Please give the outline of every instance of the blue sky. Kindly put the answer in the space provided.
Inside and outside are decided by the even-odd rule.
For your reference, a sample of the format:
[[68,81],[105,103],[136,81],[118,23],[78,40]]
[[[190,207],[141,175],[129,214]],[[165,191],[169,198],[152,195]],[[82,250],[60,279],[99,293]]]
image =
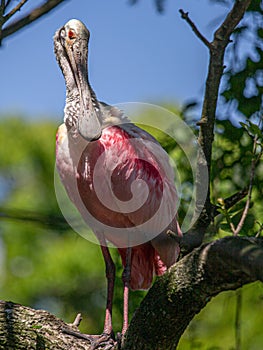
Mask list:
[[[99,0],[93,1],[69,0],[46,16],[12,36],[4,40],[0,52],[0,74],[1,80],[0,113],[18,113],[31,118],[42,118],[46,116],[62,120],[65,96],[64,80],[56,62],[53,51],[53,36],[55,31],[71,18],[81,19],[87,26],[91,33],[89,49],[89,70],[90,82],[99,99],[111,104],[126,102],[180,102],[202,96],[207,69],[208,52],[206,48],[196,37],[186,22],[182,20],[178,11],[180,7],[187,11],[202,32],[211,41],[213,31],[223,19],[227,10],[219,5],[211,5],[210,0],[167,0],[166,9],[163,15],[157,13],[152,0],[140,0],[136,6],[129,6],[128,0]],[[24,13],[30,8],[25,6]],[[39,3],[32,0],[28,3]]]

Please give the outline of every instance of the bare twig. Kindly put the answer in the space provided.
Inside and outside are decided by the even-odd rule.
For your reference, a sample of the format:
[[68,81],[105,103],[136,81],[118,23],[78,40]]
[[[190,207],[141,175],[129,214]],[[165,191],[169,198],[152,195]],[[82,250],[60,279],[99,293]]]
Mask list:
[[232,221],[229,213],[227,208],[226,208],[224,200],[221,197],[220,199],[219,197],[218,202],[221,206],[221,208],[228,224],[233,234],[234,234],[236,229]]
[[225,199],[224,200],[224,204],[226,209],[230,209],[231,208],[236,204],[247,196],[248,192],[248,188],[247,187],[230,196]]
[[[235,236],[238,235],[244,224],[246,217],[247,217],[251,201],[253,185],[253,181],[255,176],[255,166],[259,159],[259,157],[256,158],[258,159],[253,158],[251,163],[250,180],[249,186],[247,194],[248,195],[244,209],[240,220],[236,228],[232,221],[229,213],[227,209],[224,202],[224,200],[220,199],[220,202],[224,211],[224,214],[232,232]],[[262,155],[262,151],[261,150],[260,155]]]
[[255,157],[257,147],[257,143],[258,139],[255,135],[253,146],[253,157],[251,163],[250,178],[248,191],[248,195],[244,210],[242,214],[241,218],[235,230],[233,231],[234,235],[238,235],[243,226],[249,210],[252,195],[253,183],[255,176],[255,171],[256,165],[262,156],[263,150],[262,148],[261,150],[256,158]]
[[[248,192],[248,188],[247,187],[243,189],[224,199],[220,198],[218,198],[218,203],[219,203],[221,208],[227,211],[227,210],[231,208],[247,196]],[[220,212],[217,205],[212,205],[212,218],[215,218],[218,214],[219,216]]]
[[82,316],[81,313],[78,313],[73,323],[73,326],[78,327],[79,327],[80,324],[82,320]]
[[260,237],[263,230],[263,224],[261,224],[261,223],[257,221],[256,223],[261,227],[259,229],[255,236],[256,238]]
[[[8,7],[12,0],[7,0],[6,3],[6,9]],[[3,1],[4,1],[5,0],[3,0]]]
[[20,11],[22,7],[28,0],[22,0],[18,5],[17,3],[17,7],[16,5],[5,17],[4,15],[4,22],[5,22],[11,18],[16,12]]
[[198,29],[196,25],[194,23],[189,17],[189,13],[188,12],[184,12],[181,8],[179,11],[181,15],[181,16],[190,26],[196,35],[209,49],[211,48],[211,44],[210,43],[201,33]]
[[[179,243],[181,250],[182,256],[187,254],[197,247],[202,243],[203,237],[205,232],[199,229],[198,230],[194,229],[189,230],[187,233],[180,237],[174,232],[170,230],[167,231],[168,236],[175,240]],[[244,188],[238,192],[224,199],[220,198],[219,201],[221,209],[226,210],[225,216],[228,209],[232,208],[236,204],[247,196],[248,192],[248,188]],[[211,204],[212,208],[212,212],[211,214],[213,219],[221,213],[219,209],[218,205]]]
[[6,38],[8,36],[13,34],[27,25],[39,18],[53,9],[65,0],[48,0],[42,5],[36,8],[30,13],[22,18],[12,23],[6,27],[2,30],[2,35],[0,39]]
[[[229,213],[228,210],[231,206],[230,207],[228,202],[227,206],[225,200],[219,198],[218,201],[224,213],[226,219],[229,225],[232,232],[235,236],[238,235],[241,230],[243,226],[248,213],[251,201],[253,186],[253,182],[255,177],[255,173],[256,165],[259,161],[263,153],[263,149],[261,145],[260,147],[261,147],[259,152],[256,156],[257,151],[258,141],[258,135],[255,135],[253,141],[253,147],[252,154],[251,167],[250,172],[249,185],[247,190],[242,190],[245,195],[247,195],[247,198],[246,203],[239,222],[236,228],[232,221]],[[236,197],[236,195],[233,196]]]
[[1,0],[0,11],[0,46],[1,44],[2,32],[2,28],[4,23],[4,19],[5,5],[5,1],[3,0]]
[[253,182],[255,174],[255,161],[253,158],[252,163],[250,177],[250,181],[248,195],[246,202],[245,207],[240,220],[236,228],[236,229],[233,230],[231,226],[231,228],[233,232],[234,235],[238,235],[241,230],[243,226],[249,210],[251,199],[253,186]]

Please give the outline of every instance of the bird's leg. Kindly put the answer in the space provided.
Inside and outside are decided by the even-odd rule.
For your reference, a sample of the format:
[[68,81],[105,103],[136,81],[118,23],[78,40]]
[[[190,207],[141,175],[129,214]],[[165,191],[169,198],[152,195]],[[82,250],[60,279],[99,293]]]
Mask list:
[[131,258],[132,248],[128,247],[126,251],[126,261],[122,276],[123,283],[124,287],[123,298],[123,320],[122,335],[124,335],[128,327],[128,318],[129,298],[129,290],[131,274]]
[[91,350],[95,350],[95,349],[103,347],[109,349],[114,348],[115,344],[114,336],[112,326],[112,313],[113,297],[115,277],[115,266],[110,254],[109,250],[106,244],[104,237],[99,237],[99,239],[103,256],[105,262],[107,283],[107,297],[105,319],[103,333],[98,336],[89,336],[89,340],[91,341]]
[[107,288],[107,293],[106,312],[105,317],[104,328],[103,333],[106,334],[111,335],[112,333],[112,314],[113,294],[114,290],[115,274],[115,266],[110,254],[108,247],[105,245],[101,245],[101,248],[105,263],[106,268]]
[[90,350],[94,350],[100,348],[108,349],[107,350],[115,348],[116,343],[114,337],[112,326],[112,313],[113,297],[115,277],[115,266],[110,254],[108,247],[106,246],[106,242],[103,236],[100,236],[99,239],[103,256],[105,263],[106,268],[107,286],[107,295],[106,310],[104,326],[103,333],[100,335],[89,335],[74,331],[70,329],[63,329],[62,331],[67,334],[72,335],[79,338],[88,340],[91,344]]

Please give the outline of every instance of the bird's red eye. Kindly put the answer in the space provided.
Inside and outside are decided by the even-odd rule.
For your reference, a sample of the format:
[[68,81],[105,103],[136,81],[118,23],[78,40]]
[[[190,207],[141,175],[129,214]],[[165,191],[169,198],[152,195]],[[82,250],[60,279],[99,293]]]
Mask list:
[[76,37],[76,35],[74,31],[73,30],[69,30],[68,34],[68,38],[71,39],[77,38]]

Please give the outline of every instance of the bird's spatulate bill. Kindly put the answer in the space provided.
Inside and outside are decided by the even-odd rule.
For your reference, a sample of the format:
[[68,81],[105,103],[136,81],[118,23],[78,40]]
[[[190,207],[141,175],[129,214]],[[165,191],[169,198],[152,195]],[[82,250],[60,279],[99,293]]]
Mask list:
[[80,115],[78,119],[77,125],[79,134],[88,141],[92,141],[96,140],[100,138],[102,132],[100,123],[97,116],[96,111],[92,110],[88,111],[84,109],[82,110],[81,108],[80,113]]
[[77,126],[79,134],[88,141],[92,141],[96,140],[100,138],[102,132],[102,128],[96,111],[93,106],[91,98],[91,94],[89,88],[89,87],[84,78],[83,67],[81,67],[76,70],[80,74],[76,74],[75,78],[78,82],[78,86],[80,98],[80,105],[79,114],[77,122]]
[[102,131],[101,124],[98,117],[97,113],[92,103],[91,94],[89,87],[85,79],[86,71],[85,67],[87,63],[79,62],[75,62],[77,68],[74,73],[77,83],[79,91],[80,101],[80,107],[78,119],[77,124],[78,131],[82,137],[86,139],[87,141],[91,141],[99,139],[101,135]]

